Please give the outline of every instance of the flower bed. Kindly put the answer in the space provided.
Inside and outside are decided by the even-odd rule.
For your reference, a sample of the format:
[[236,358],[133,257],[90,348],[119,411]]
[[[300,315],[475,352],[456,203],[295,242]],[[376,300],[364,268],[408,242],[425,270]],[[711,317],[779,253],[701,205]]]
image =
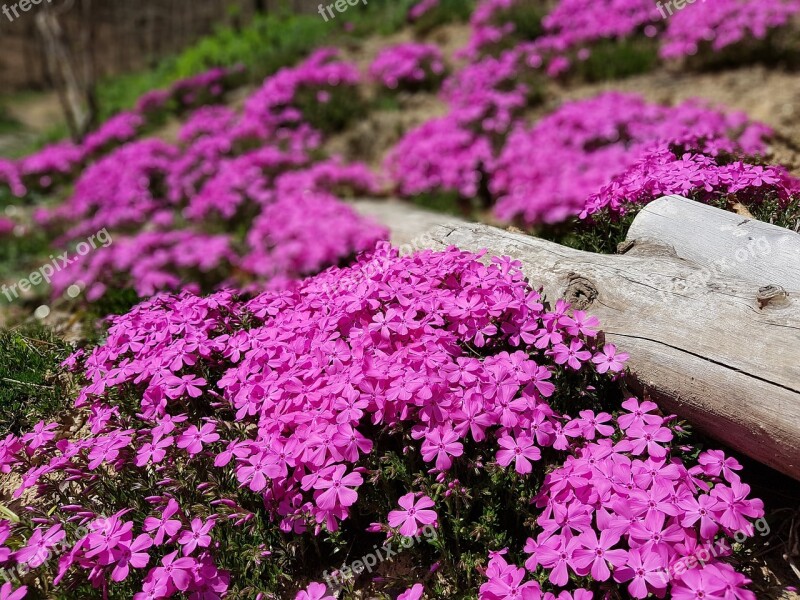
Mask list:
[[[110,598],[228,597],[297,591],[292,576],[319,579],[297,598],[323,598],[352,585],[336,552],[368,552],[387,538],[407,549],[411,567],[401,579],[367,578],[370,590],[405,593],[405,598],[448,597],[480,589],[481,598],[541,597],[561,590],[627,588],[635,598],[667,588],[677,594],[701,585],[712,598],[723,582],[741,598],[754,598],[722,556],[675,579],[660,580],[649,575],[693,554],[699,544],[741,531],[750,536],[763,508],[737,476],[738,463],[718,452],[695,453],[675,419],[658,416],[654,403],[623,397],[614,382],[627,357],[599,338],[597,320],[560,302],[548,310],[513,261],[496,257],[484,265],[479,256],[452,250],[403,256],[382,247],[346,269],[332,269],[282,292],[267,292],[245,301],[225,291],[203,299],[190,293],[156,298],[113,320],[106,343],[87,354],[81,351],[66,362],[85,382],[75,404],[84,426],[78,433],[44,422],[20,437],[8,436],[0,445],[0,470],[18,475],[18,522],[2,521],[2,540],[19,540],[0,556],[6,570],[34,569],[38,583],[86,596],[94,586]],[[433,535],[410,547],[401,541],[426,529]],[[644,575],[634,567],[645,558]],[[525,559],[525,569],[510,566]]]
[[378,55],[369,68],[370,75],[373,80],[390,91],[401,90],[413,92],[428,89],[434,89],[443,78],[445,71],[444,57],[438,46],[430,44],[407,43],[385,48]]

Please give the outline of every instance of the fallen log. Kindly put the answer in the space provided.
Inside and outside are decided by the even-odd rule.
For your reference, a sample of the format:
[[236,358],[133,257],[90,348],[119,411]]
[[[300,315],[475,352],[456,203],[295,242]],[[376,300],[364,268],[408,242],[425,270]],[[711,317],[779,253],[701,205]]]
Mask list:
[[637,216],[627,234],[625,250],[631,252],[652,243],[661,244],[671,247],[677,256],[705,268],[704,273],[710,276],[735,278],[757,283],[760,287],[777,286],[800,293],[800,235],[784,228],[716,208],[678,196],[666,196],[647,205]]
[[[776,281],[786,265],[774,264],[777,254],[762,263],[760,274],[742,272],[743,278],[710,274],[705,267],[678,254],[687,244],[662,228],[659,239],[645,244],[639,236],[639,249],[620,255],[601,255],[575,250],[534,237],[450,218],[443,224],[441,218],[397,202],[358,202],[357,210],[403,232],[403,244],[414,238],[426,241],[426,247],[439,249],[453,245],[470,252],[485,249],[492,255],[508,255],[520,261],[533,286],[540,287],[549,303],[562,298],[600,318],[607,340],[629,354],[633,388],[661,403],[664,408],[690,420],[695,427],[751,457],[800,480],[800,295],[763,282]],[[717,220],[729,220],[725,212],[714,208],[705,217],[707,227],[713,232]],[[705,257],[720,256],[713,236],[705,236]],[[674,222],[680,222],[681,202]]]

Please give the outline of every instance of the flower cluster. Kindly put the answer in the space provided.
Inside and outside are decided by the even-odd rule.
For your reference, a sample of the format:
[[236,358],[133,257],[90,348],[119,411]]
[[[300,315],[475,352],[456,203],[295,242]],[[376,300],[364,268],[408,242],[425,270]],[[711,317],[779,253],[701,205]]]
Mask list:
[[386,160],[386,169],[391,179],[397,183],[399,193],[406,196],[437,192],[456,192],[466,198],[477,196],[482,176],[481,171],[493,158],[492,148],[488,139],[475,133],[460,123],[452,115],[429,121],[408,133],[391,151]]
[[509,38],[513,38],[518,25],[510,18],[509,11],[513,8],[518,8],[525,5],[524,0],[481,0],[476,7],[470,19],[471,35],[468,46],[464,49],[464,54],[474,59],[493,48],[500,46],[508,42]]
[[[89,132],[79,144],[64,142],[47,145],[40,150],[17,161],[0,159],[0,184],[8,188],[15,197],[22,198],[33,192],[50,192],[60,184],[70,183],[81,168],[90,165],[92,161],[137,138],[154,117],[168,110],[184,110],[220,101],[224,94],[241,72],[241,67],[231,69],[217,68],[177,82],[168,91],[154,90],[141,97],[133,111],[120,113],[101,124],[96,130]],[[178,108],[169,106],[172,99]]]
[[218,67],[188,78],[177,81],[170,88],[170,94],[177,104],[180,110],[189,110],[220,101],[232,82],[245,69],[241,65],[230,69]]
[[85,137],[82,144],[84,151],[88,157],[106,153],[115,147],[132,140],[138,136],[145,122],[144,117],[136,112],[123,112],[111,118],[96,130]]
[[245,69],[241,64],[231,68],[216,67],[196,75],[176,81],[169,88],[152,90],[142,95],[136,102],[135,112],[143,116],[149,121],[155,120],[166,112],[180,112],[193,110],[202,106],[221,102],[226,92],[238,83]]
[[[523,43],[520,48],[528,57],[528,65],[536,69],[544,67],[549,75],[557,76],[569,70],[574,60],[587,60],[597,42],[624,40],[639,37],[654,38],[659,46],[659,54],[664,59],[690,57],[704,50],[718,52],[732,45],[745,43],[749,40],[762,40],[773,30],[787,25],[800,11],[800,3],[796,0],[721,0],[708,7],[703,3],[685,5],[679,10],[666,3],[657,4],[648,0],[615,0],[607,5],[585,0],[560,0],[541,21],[541,34],[531,41]],[[467,56],[475,58],[507,41],[515,33],[516,25],[509,13],[509,9],[522,7],[526,4],[518,0],[483,0],[474,11],[472,22],[472,37],[466,51]]]
[[[90,165],[81,175],[67,201],[42,216],[39,223],[60,234],[55,243],[62,247],[103,228],[113,230],[116,243],[62,269],[53,283],[55,295],[74,285],[88,289],[87,297],[94,301],[111,289],[131,288],[142,297],[164,290],[208,290],[233,284],[246,286],[256,280],[282,286],[287,280],[314,273],[370,248],[387,235],[386,230],[362,218],[338,200],[336,195],[375,192],[378,186],[366,166],[334,160],[315,163],[311,153],[320,145],[321,134],[305,121],[306,115],[295,104],[306,91],[355,85],[359,78],[352,65],[335,60],[335,50],[321,50],[296,67],[284,69],[269,79],[247,101],[243,114],[222,106],[203,107],[192,113],[178,133],[179,146],[148,138],[126,143]],[[141,121],[137,115],[120,115],[88,142],[96,150],[107,147],[110,139],[120,140],[126,130]],[[194,84],[184,82],[179,88],[187,94]],[[217,80],[223,72],[213,72],[206,77]]]
[[[496,198],[495,215],[505,221],[518,220],[527,224],[559,222],[582,211],[589,197],[611,182],[614,177],[626,171],[653,148],[668,148],[671,144],[706,150],[713,154],[726,153],[763,154],[766,150],[764,139],[772,132],[762,124],[749,122],[742,113],[725,113],[690,101],[674,107],[648,103],[637,95],[610,92],[590,99],[566,103],[528,129],[521,125],[510,135],[504,148],[492,166],[491,191]],[[682,171],[677,171],[667,180],[680,181],[677,185],[693,187],[683,176]]]
[[329,115],[331,111],[337,112],[340,104],[351,111],[359,96],[357,86],[362,78],[355,64],[338,60],[339,51],[334,48],[321,48],[312,53],[307,59],[297,66],[284,68],[268,79],[245,103],[245,118],[251,118],[274,130],[307,122],[318,128],[333,129],[343,124],[336,119],[341,115]]
[[[20,477],[15,497],[37,498],[20,523],[3,525],[15,533],[31,532],[24,549],[0,557],[8,565],[26,564],[56,585],[108,587],[132,581],[141,589],[134,598],[154,600],[205,589],[210,598],[245,589],[249,569],[227,569],[237,558],[225,549],[242,535],[269,541],[278,530],[298,540],[316,537],[319,543],[372,503],[361,503],[367,479],[381,476],[381,458],[399,443],[409,447],[407,461],[419,461],[434,479],[458,490],[460,472],[481,473],[488,454],[496,469],[523,479],[542,472],[544,452],[561,452],[567,459],[547,476],[536,500],[539,532],[528,543],[526,569],[511,568],[499,554],[491,559],[481,594],[486,599],[515,598],[510,590],[539,584],[521,583],[527,573],[544,568],[554,586],[564,587],[566,569],[598,581],[615,580],[634,589],[664,589],[638,573],[636,559],[652,546],[658,563],[647,562],[648,573],[690,554],[699,542],[750,527],[748,519],[761,517],[761,506],[734,472],[740,465],[716,451],[700,455],[697,467],[683,466],[684,451],[672,445],[671,421],[655,413],[653,403],[627,399],[620,417],[584,408],[565,382],[585,374],[608,383],[623,369],[627,356],[599,341],[598,320],[561,302],[548,311],[516,262],[449,250],[403,256],[386,245],[347,268],[335,268],[283,290],[266,292],[246,301],[224,291],[205,298],[189,293],[155,298],[112,320],[106,342],[87,355],[80,351],[66,362],[86,380],[75,405],[85,424],[78,434],[44,422],[22,437],[10,436],[0,443],[0,470]],[[393,535],[410,536],[447,518],[445,495],[406,490],[389,500],[393,507],[359,516]],[[705,566],[722,575],[746,599],[745,580],[720,560]],[[67,550],[55,566],[40,558],[66,537]],[[330,597],[324,584],[313,584],[297,597]],[[567,399],[579,416],[570,419],[555,407]],[[675,591],[695,583],[687,576],[670,584]],[[421,598],[422,584],[408,589],[406,598]],[[83,524],[89,533],[74,534],[75,522]],[[262,557],[274,548],[261,546]]]
[[443,55],[439,47],[434,44],[412,43],[406,43],[385,48],[381,51],[369,67],[369,73],[372,79],[389,90],[399,90],[416,91],[422,89],[430,89],[436,86],[445,74],[445,65]]
[[606,185],[589,197],[581,214],[582,219],[601,212],[621,214],[632,205],[646,204],[664,195],[677,194],[710,203],[723,198],[751,208],[772,200],[776,200],[779,206],[785,208],[791,200],[800,193],[800,179],[792,176],[782,166],[764,166],[745,163],[741,161],[724,161],[717,157],[695,152],[676,153],[674,149],[659,147],[647,153],[627,170],[616,176]]
[[479,131],[491,134],[505,134],[522,111],[536,96],[535,85],[521,77],[517,52],[507,51],[497,58],[487,57],[467,65],[445,81],[442,91],[442,97],[449,105],[454,118],[461,123],[475,128]]
[[13,195],[20,198],[24,197],[33,191],[45,192],[50,190],[59,183],[70,180],[84,161],[85,151],[82,147],[69,142],[51,144],[32,154],[15,161],[0,159],[0,182],[9,188]]
[[444,81],[441,95],[451,108],[446,116],[431,120],[408,132],[389,153],[385,161],[385,168],[401,195],[411,195],[455,192],[466,198],[475,197],[483,179],[486,165],[493,160],[495,147],[519,117],[534,95],[531,85],[518,79],[518,59],[512,51],[496,59],[489,57],[461,69]]
[[[701,452],[692,467],[669,451],[673,435],[666,419],[656,413],[656,404],[631,398],[622,404],[623,411],[615,420],[608,414],[586,411],[563,426],[566,436],[587,440],[584,446],[575,445],[572,456],[559,468],[548,474],[535,502],[540,509],[535,536],[528,539],[524,550],[529,556],[523,569],[508,564],[501,554],[494,556],[487,571],[488,581],[481,589],[481,600],[508,599],[511,586],[531,590],[530,597],[542,597],[538,582],[521,583],[525,576],[543,571],[553,586],[574,586],[570,576],[602,582],[613,580],[625,586],[633,598],[646,598],[652,593],[660,597],[669,589],[672,598],[735,598],[755,600],[755,595],[743,587],[749,582],[722,559],[732,553],[726,540],[740,533],[754,535],[753,520],[763,517],[763,502],[749,498],[750,487],[742,483],[736,471],[742,469],[738,462],[719,451]],[[699,548],[714,545],[726,548],[689,568],[674,568],[675,563],[695,555]],[[579,591],[588,599],[591,593]]]

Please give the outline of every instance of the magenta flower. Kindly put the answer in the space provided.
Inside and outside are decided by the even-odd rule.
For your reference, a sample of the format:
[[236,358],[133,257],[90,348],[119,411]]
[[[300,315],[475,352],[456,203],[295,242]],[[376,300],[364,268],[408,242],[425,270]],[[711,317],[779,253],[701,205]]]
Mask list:
[[323,584],[314,582],[309,585],[306,589],[301,591],[295,596],[295,600],[336,600],[335,596],[328,593],[327,587]]
[[573,339],[568,346],[562,344],[558,344],[553,347],[553,353],[556,364],[562,365],[566,363],[570,367],[574,370],[579,370],[582,362],[588,361],[591,357],[591,351],[583,350],[584,346],[583,342],[578,339]]
[[646,450],[651,457],[658,458],[662,458],[667,454],[667,450],[662,444],[670,442],[673,438],[672,432],[667,428],[654,424],[653,425],[633,426],[626,431],[628,438],[633,444],[632,452],[637,455],[642,454]]
[[568,569],[576,570],[574,558],[576,549],[581,548],[581,540],[577,537],[566,538],[562,536],[553,536],[532,549],[535,559],[542,565],[550,570],[549,579],[554,585],[565,586],[569,579]]
[[171,375],[165,377],[164,382],[167,396],[174,399],[179,398],[185,394],[193,398],[199,398],[203,393],[201,388],[207,384],[205,379],[190,374],[179,377]]
[[175,551],[163,557],[160,567],[153,570],[152,575],[154,580],[166,585],[173,584],[179,591],[184,591],[188,590],[193,580],[193,572],[196,565],[195,559],[188,557],[177,558],[178,551]]
[[0,589],[0,600],[22,600],[26,596],[27,592],[27,586],[21,586],[20,588],[14,589],[11,583],[7,581]]
[[618,568],[626,564],[627,552],[621,549],[611,549],[620,541],[620,536],[608,530],[600,532],[599,541],[595,531],[590,529],[578,536],[582,547],[575,549],[573,560],[579,574],[585,575],[591,572],[592,577],[598,581],[606,581],[612,576],[607,564],[611,564],[614,568]]
[[596,415],[592,410],[586,410],[579,413],[580,417],[577,421],[581,428],[581,432],[584,438],[588,440],[594,440],[597,434],[606,437],[612,436],[614,432],[614,427],[606,424],[613,419],[610,414],[602,412]]
[[497,452],[497,462],[502,466],[508,466],[513,460],[515,463],[515,470],[518,474],[523,475],[530,473],[532,469],[531,461],[538,461],[541,457],[541,451],[533,445],[533,439],[523,433],[515,439],[509,436],[504,436],[498,440],[498,444],[503,448]]
[[710,600],[722,600],[726,598],[724,591],[726,586],[724,581],[717,577],[714,571],[707,567],[700,569],[692,569],[678,575],[679,580],[672,585],[671,590],[671,595],[674,600],[695,600],[699,598]]
[[58,428],[58,423],[53,423],[47,424],[43,421],[41,421],[35,425],[33,431],[22,436],[21,441],[26,444],[31,451],[33,451],[39,448],[56,437],[56,432]]
[[718,476],[722,475],[728,482],[739,481],[738,475],[734,471],[742,470],[742,466],[734,457],[726,457],[724,452],[719,450],[709,450],[699,454],[698,461],[705,475]]
[[207,548],[211,545],[212,539],[209,533],[213,528],[215,523],[213,519],[209,519],[205,521],[195,517],[190,524],[191,529],[181,533],[178,539],[178,543],[183,546],[183,555],[187,556],[193,553],[196,548]]
[[703,539],[709,540],[713,539],[720,527],[714,519],[718,502],[709,496],[704,494],[697,497],[687,497],[679,502],[679,506],[684,512],[680,522],[683,527],[692,527],[695,523],[700,522],[700,534]]
[[153,544],[152,538],[146,534],[141,534],[134,540],[129,545],[123,544],[114,556],[115,565],[111,576],[112,580],[118,582],[125,580],[128,576],[131,568],[142,569],[146,567],[149,561],[150,557],[147,551]]
[[317,490],[326,490],[315,494],[316,503],[322,510],[332,510],[337,506],[348,507],[354,504],[358,497],[357,491],[349,488],[358,488],[363,482],[363,478],[359,473],[351,472],[345,476],[346,469],[345,465],[337,465],[323,470],[313,487]]
[[202,425],[199,429],[193,425],[189,427],[178,437],[177,446],[180,448],[186,449],[189,454],[193,456],[202,452],[203,444],[210,444],[219,440],[220,436],[216,432],[216,427],[214,423],[208,422]]
[[452,464],[452,457],[457,457],[463,455],[463,446],[458,440],[458,435],[451,429],[436,429],[427,433],[427,437],[423,443],[421,449],[422,456],[425,461],[430,462],[435,461],[435,468],[442,471],[448,470]]
[[637,398],[630,398],[622,403],[622,407],[630,413],[628,414],[621,414],[618,420],[619,425],[622,430],[626,430],[635,425],[640,428],[646,425],[659,425],[663,423],[663,418],[657,415],[649,414],[658,409],[657,405],[650,401],[642,401],[641,404]]
[[178,504],[174,499],[170,499],[162,511],[160,518],[152,517],[146,517],[144,520],[144,532],[150,532],[155,531],[154,542],[157,547],[164,543],[165,539],[169,540],[175,536],[181,528],[181,521],[176,519],[171,519],[171,517],[179,513],[180,508]]
[[669,575],[665,567],[667,560],[664,554],[655,551],[636,548],[629,551],[627,564],[615,570],[614,577],[617,582],[628,582],[628,592],[635,598],[646,598],[652,589],[659,592],[665,589],[669,582]]
[[407,537],[412,537],[416,535],[423,526],[436,523],[437,519],[437,512],[428,509],[434,506],[434,502],[427,496],[422,496],[415,502],[415,493],[408,493],[399,499],[399,505],[405,510],[391,511],[388,516],[389,525],[395,528],[399,528],[400,533]]
[[596,366],[598,373],[605,373],[609,371],[614,372],[620,372],[624,368],[624,364],[630,356],[626,353],[618,352],[616,347],[612,344],[605,344],[601,352],[594,355],[592,361]]
[[166,456],[168,449],[174,445],[174,437],[170,436],[162,438],[154,436],[153,441],[146,443],[138,450],[135,464],[139,467],[143,467],[151,461],[155,464],[162,462]]
[[46,562],[51,554],[50,550],[55,547],[58,543],[65,539],[66,534],[61,525],[62,524],[58,524],[51,527],[45,532],[41,528],[37,528],[27,542],[26,546],[14,553],[14,558],[17,562],[26,564],[32,569],[37,568]]
[[424,592],[424,588],[422,584],[417,583],[407,590],[398,596],[397,600],[420,600],[423,596]]

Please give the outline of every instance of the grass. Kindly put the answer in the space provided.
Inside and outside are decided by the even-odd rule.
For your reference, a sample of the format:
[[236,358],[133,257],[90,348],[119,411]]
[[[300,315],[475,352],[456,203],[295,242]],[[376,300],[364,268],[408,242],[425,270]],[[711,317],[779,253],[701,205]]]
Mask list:
[[4,107],[0,107],[0,134],[9,134],[18,132],[23,129],[23,125]]
[[[287,10],[257,16],[244,27],[221,27],[178,55],[163,60],[151,69],[112,77],[100,82],[97,88],[98,102],[101,107],[101,120],[121,111],[132,108],[139,97],[147,91],[166,88],[177,80],[192,76],[214,67],[246,66],[248,79],[256,84],[283,67],[294,64],[318,47],[325,45],[348,46],[370,35],[389,35],[403,28],[407,23],[407,13],[416,0],[375,0],[364,6],[353,7],[346,13],[326,22],[317,14],[291,14]],[[435,12],[434,24],[439,25],[451,20],[467,18],[471,9],[472,0],[443,0],[442,7]],[[347,32],[344,26],[349,23]]]
[[655,40],[643,37],[634,37],[618,40],[607,40],[599,42],[591,47],[591,54],[586,61],[575,60],[575,72],[581,80],[589,83],[622,79],[654,70],[659,62],[658,45]]
[[[47,257],[50,250],[49,242],[44,233],[39,230],[35,230],[26,235],[18,237],[14,236],[0,239],[0,281],[14,279],[29,267],[36,268],[48,260]],[[0,294],[0,307],[5,302],[5,297]],[[28,275],[29,270],[21,275]],[[2,206],[2,198],[0,198],[0,206]]]
[[16,434],[30,430],[39,421],[53,418],[63,412],[70,404],[68,389],[58,371],[58,365],[71,353],[71,348],[47,329],[39,325],[32,325],[13,330],[0,330],[0,426],[0,437],[10,432]]

